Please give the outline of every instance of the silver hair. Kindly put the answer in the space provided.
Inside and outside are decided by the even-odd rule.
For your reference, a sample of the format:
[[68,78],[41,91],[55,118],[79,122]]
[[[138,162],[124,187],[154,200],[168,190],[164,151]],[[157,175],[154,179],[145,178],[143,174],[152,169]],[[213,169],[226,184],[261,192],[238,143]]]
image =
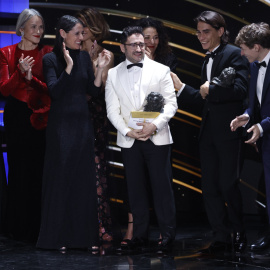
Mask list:
[[42,16],[37,10],[33,9],[24,9],[20,14],[17,21],[16,28],[16,34],[17,36],[21,36],[21,32],[20,29],[23,29],[25,25],[25,24],[30,18],[34,16],[38,16],[42,21],[44,30],[45,30],[45,26],[43,17]]

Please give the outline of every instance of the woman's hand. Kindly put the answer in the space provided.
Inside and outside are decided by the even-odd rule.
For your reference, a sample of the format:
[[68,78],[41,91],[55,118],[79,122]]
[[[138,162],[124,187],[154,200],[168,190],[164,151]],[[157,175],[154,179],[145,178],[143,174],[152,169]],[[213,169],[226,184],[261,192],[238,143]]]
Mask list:
[[109,64],[109,63],[111,59],[111,55],[109,51],[105,49],[103,49],[103,50],[100,54],[99,52],[98,58],[97,67],[101,69],[102,69]]
[[24,58],[24,55],[23,52],[19,60],[19,67],[21,71],[23,74],[28,72],[30,68],[31,70],[35,61],[33,58],[33,57],[28,56]]
[[28,81],[32,80],[32,69],[31,68],[29,69],[28,70],[26,73],[25,79],[29,80]]
[[73,61],[71,57],[70,56],[69,52],[66,48],[64,41],[63,43],[63,52],[64,58],[66,62],[67,66],[66,69],[65,69],[68,74],[70,74],[73,66]]
[[145,53],[146,55],[149,59],[154,60],[154,57],[151,51],[147,46],[145,49]]

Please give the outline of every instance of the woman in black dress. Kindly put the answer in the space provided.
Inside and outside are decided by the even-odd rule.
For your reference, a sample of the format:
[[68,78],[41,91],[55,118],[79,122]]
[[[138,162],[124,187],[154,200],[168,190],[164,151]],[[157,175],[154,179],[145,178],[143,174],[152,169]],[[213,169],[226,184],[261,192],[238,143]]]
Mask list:
[[44,75],[52,101],[49,115],[46,138],[46,150],[43,179],[42,202],[42,214],[41,227],[37,247],[46,249],[87,248],[98,251],[98,232],[97,199],[95,176],[94,149],[94,138],[93,129],[88,108],[86,94],[95,96],[99,94],[102,78],[103,69],[110,62],[110,55],[105,49],[100,53],[96,78],[94,76],[91,60],[88,53],[80,50],[81,42],[83,38],[83,26],[80,20],[72,16],[66,15],[59,20],[56,32],[56,42],[52,53],[43,58]]
[[[93,122],[95,138],[95,154],[96,176],[96,182],[98,202],[99,237],[102,242],[111,242],[112,240],[111,228],[112,222],[110,212],[110,207],[108,195],[109,174],[108,171],[109,167],[107,163],[107,152],[108,138],[109,122],[107,118],[107,114],[105,100],[105,85],[108,74],[108,70],[114,66],[114,54],[108,50],[111,56],[110,62],[103,71],[102,76],[102,85],[101,94],[97,97],[88,96],[88,103]],[[98,54],[104,50],[102,43],[110,34],[109,26],[100,12],[96,9],[91,7],[92,8],[84,8],[75,15],[85,24],[81,50],[82,49],[88,52],[92,61],[94,73],[96,74],[97,68]]]

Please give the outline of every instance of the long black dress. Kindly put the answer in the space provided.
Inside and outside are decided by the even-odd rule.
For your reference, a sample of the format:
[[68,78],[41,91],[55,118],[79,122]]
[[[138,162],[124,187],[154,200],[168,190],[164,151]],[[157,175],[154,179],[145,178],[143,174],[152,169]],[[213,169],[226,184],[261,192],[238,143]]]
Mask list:
[[64,61],[60,61],[53,52],[43,58],[44,75],[52,100],[51,108],[49,114],[46,138],[46,150],[44,168],[42,198],[42,214],[41,227],[37,247],[49,249],[57,249],[63,246],[70,248],[86,248],[97,244],[98,238],[97,195],[96,191],[94,153],[94,138],[93,129],[87,104],[86,93],[95,96],[99,93],[100,88],[94,86],[94,76],[92,68],[92,64],[88,53],[81,51],[68,49],[73,60],[74,64],[70,75],[65,72],[66,65]]

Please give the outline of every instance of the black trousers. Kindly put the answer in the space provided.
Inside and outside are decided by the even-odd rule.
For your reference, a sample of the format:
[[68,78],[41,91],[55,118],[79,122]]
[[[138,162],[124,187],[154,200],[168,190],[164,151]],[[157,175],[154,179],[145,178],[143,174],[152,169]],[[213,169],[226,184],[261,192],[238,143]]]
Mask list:
[[172,172],[170,159],[171,151],[171,145],[164,145],[158,146],[153,144],[152,140],[142,141],[136,140],[131,148],[121,148],[125,170],[127,181],[129,200],[131,211],[133,215],[133,237],[142,238],[146,239],[148,237],[149,215],[148,187],[147,182],[150,181],[155,211],[162,237],[168,237],[174,239],[175,235],[175,228],[176,224],[175,219],[175,206],[174,197],[172,189]]
[[202,172],[202,185],[203,197],[208,218],[209,221],[214,233],[214,237],[216,241],[230,241],[230,232],[244,232],[242,212],[242,200],[239,188],[239,176],[242,165],[242,139],[222,140],[218,137],[212,134],[209,121],[205,126],[200,141],[200,156]]

